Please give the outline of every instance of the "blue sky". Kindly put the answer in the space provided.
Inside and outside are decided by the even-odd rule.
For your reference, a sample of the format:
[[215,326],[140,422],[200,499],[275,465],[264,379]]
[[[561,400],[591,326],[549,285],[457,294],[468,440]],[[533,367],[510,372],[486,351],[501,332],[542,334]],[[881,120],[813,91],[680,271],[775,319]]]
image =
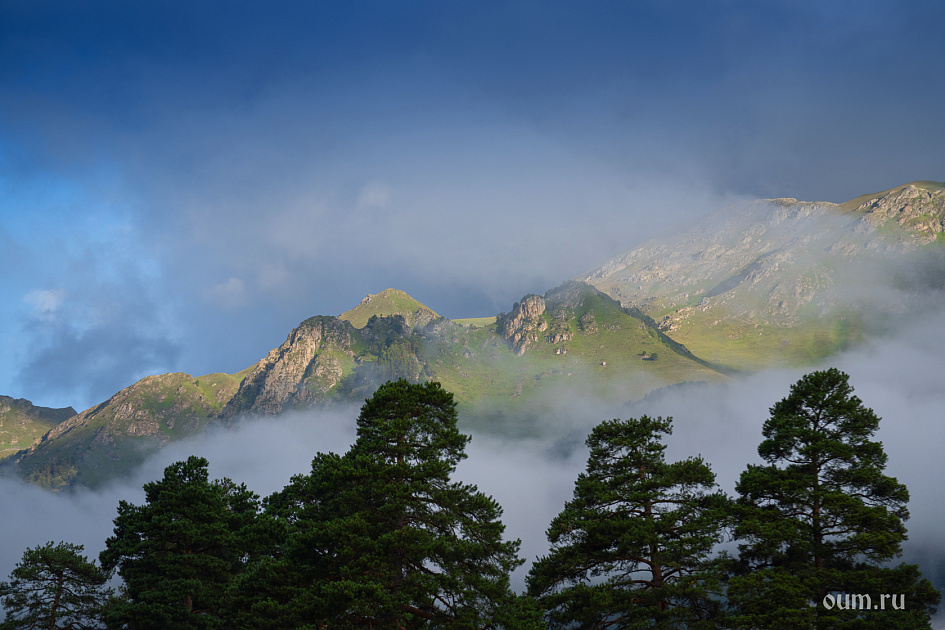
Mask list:
[[945,36],[945,5],[937,1],[485,2],[53,2],[5,0],[0,12],[0,392],[50,406],[86,408],[149,373],[236,371],[260,359],[300,321],[314,314],[338,314],[386,287],[400,287],[450,318],[496,314],[527,292],[541,292],[655,235],[738,198],[786,196],[838,202],[919,179],[945,180]]

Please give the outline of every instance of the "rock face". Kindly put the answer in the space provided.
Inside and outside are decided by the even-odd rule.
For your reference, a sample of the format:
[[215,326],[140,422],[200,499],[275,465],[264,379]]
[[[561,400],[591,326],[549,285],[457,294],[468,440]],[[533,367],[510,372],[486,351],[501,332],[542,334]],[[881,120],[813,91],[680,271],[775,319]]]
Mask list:
[[354,329],[350,323],[334,317],[320,316],[308,319],[290,333],[286,341],[255,365],[241,383],[237,392],[220,414],[221,418],[229,420],[239,415],[275,415],[285,410],[309,405],[321,399],[341,381],[343,375],[342,357],[352,358],[352,336]]
[[910,241],[915,245],[925,245],[941,240],[945,225],[945,184],[925,181],[911,184],[873,195],[866,195],[841,205],[841,209],[861,216],[865,230],[872,231],[886,227],[893,223],[903,229],[897,237]]
[[498,334],[506,341],[517,356],[521,356],[530,345],[538,342],[541,333],[548,329],[548,323],[541,317],[545,310],[545,303],[543,298],[532,294],[524,297],[522,301],[514,304],[510,313],[498,315],[496,324]]

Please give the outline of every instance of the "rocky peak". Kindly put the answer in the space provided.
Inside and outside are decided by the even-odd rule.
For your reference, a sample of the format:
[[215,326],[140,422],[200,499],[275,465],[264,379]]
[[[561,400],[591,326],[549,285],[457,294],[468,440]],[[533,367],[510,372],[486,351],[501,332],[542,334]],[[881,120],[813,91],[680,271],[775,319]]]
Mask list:
[[349,322],[328,316],[318,316],[306,320],[290,333],[285,342],[268,353],[249,373],[239,386],[239,390],[222,411],[220,417],[228,420],[240,414],[273,415],[288,409],[317,401],[341,380],[343,373],[340,357],[352,355],[353,326]]
[[521,302],[516,302],[509,314],[500,314],[497,318],[497,332],[509,345],[517,356],[521,356],[529,345],[537,342],[541,333],[548,329],[548,325],[543,317],[546,307],[544,299],[539,295],[529,294],[524,297]]
[[862,215],[866,230],[871,232],[894,223],[902,229],[900,236],[905,240],[920,245],[931,243],[940,238],[945,230],[945,184],[934,182],[914,182],[907,185],[871,195],[863,196],[839,206],[843,210]]

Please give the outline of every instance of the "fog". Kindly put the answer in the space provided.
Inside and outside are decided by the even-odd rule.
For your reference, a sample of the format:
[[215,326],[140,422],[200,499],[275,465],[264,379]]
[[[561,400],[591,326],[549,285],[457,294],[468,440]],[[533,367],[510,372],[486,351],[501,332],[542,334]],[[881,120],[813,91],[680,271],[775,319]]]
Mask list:
[[[543,532],[571,495],[575,478],[584,469],[587,453],[582,440],[596,423],[615,417],[635,417],[644,413],[673,417],[674,432],[667,439],[667,459],[674,460],[701,454],[711,465],[721,488],[732,496],[738,476],[748,463],[760,463],[756,450],[769,407],[789,393],[790,386],[807,370],[770,370],[735,379],[724,385],[688,384],[659,390],[622,408],[608,410],[596,400],[579,398],[587,393],[561,391],[564,412],[548,418],[544,431],[530,438],[467,427],[473,438],[455,476],[492,496],[503,506],[507,537],[522,539],[521,554],[528,562],[514,574],[514,586],[521,591],[529,564],[549,548]],[[141,484],[160,477],[164,466],[196,453],[209,459],[211,478],[230,477],[264,496],[283,487],[294,473],[307,473],[315,452],[344,452],[355,438],[356,405],[325,411],[287,413],[281,417],[245,422],[235,429],[221,429],[169,446],[148,460],[133,478],[122,480],[97,492],[82,490],[72,494],[52,494],[10,479],[0,479],[0,528],[5,537],[0,553],[0,576],[7,576],[26,547],[62,540],[85,545],[86,552],[95,557],[110,534],[119,499],[142,503]],[[887,472],[907,485],[911,494],[909,532],[902,559],[919,564],[924,574],[940,588],[945,586],[945,542],[940,531],[945,518],[945,459],[940,456],[945,433],[942,411],[945,407],[945,336],[941,330],[942,310],[935,310],[904,322],[897,334],[869,342],[854,350],[837,356],[828,363],[847,372],[858,396],[882,418],[878,435],[889,457]]]

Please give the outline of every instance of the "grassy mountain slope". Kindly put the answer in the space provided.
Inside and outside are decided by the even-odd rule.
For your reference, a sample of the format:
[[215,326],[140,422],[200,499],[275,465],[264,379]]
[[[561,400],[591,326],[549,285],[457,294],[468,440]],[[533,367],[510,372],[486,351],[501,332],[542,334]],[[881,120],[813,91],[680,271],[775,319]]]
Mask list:
[[527,296],[507,314],[501,314],[495,324],[479,328],[452,330],[451,343],[437,343],[435,338],[427,344],[427,363],[432,377],[440,381],[462,401],[529,400],[571,387],[586,389],[605,399],[616,401],[639,397],[660,384],[697,380],[722,381],[724,376],[688,354],[681,353],[654,327],[624,311],[617,302],[586,285],[571,282],[540,296]]
[[390,288],[376,294],[372,294],[365,297],[358,306],[338,316],[339,320],[350,322],[354,327],[359,329],[363,328],[371,317],[385,317],[395,315],[402,315],[409,326],[421,325],[439,317],[433,310],[413,298],[403,291]]
[[773,365],[800,365],[812,363],[863,338],[864,330],[902,312],[921,289],[903,270],[945,241],[945,183],[917,182],[841,204],[800,202],[795,199],[771,200],[725,210],[681,235],[651,240],[578,277],[630,307],[634,307],[659,322],[660,328],[702,358],[736,369],[751,370]]
[[[455,395],[468,416],[476,416],[479,410],[499,406],[514,411],[542,397],[575,389],[605,400],[621,402],[667,384],[691,380],[717,382],[726,378],[673,342],[646,317],[624,311],[617,302],[585,284],[570,282],[541,296],[528,296],[490,324],[473,328],[444,319],[402,292],[385,292],[383,300],[366,300],[352,319],[364,322],[360,328],[338,317],[318,316],[305,320],[259,362],[236,375],[214,374],[195,378],[183,373],[150,376],[54,428],[36,444],[14,456],[19,476],[46,487],[96,486],[132,469],[150,453],[169,442],[199,433],[211,423],[234,423],[241,417],[270,415],[338,401],[361,401],[387,380],[403,378],[414,381],[438,380]],[[377,315],[390,309],[393,299],[398,312]]]
[[35,406],[30,401],[23,399],[16,399],[6,396],[0,396],[0,460],[30,446],[36,440],[62,422],[76,414],[75,410],[71,407],[56,409]]
[[212,374],[195,378],[182,372],[147,377],[116,394],[107,401],[73,416],[44,435],[41,440],[15,456],[18,474],[26,480],[48,488],[59,488],[80,485],[94,487],[129,472],[149,454],[169,442],[194,435],[205,429],[209,420],[219,414],[225,403],[235,394],[242,375]]

